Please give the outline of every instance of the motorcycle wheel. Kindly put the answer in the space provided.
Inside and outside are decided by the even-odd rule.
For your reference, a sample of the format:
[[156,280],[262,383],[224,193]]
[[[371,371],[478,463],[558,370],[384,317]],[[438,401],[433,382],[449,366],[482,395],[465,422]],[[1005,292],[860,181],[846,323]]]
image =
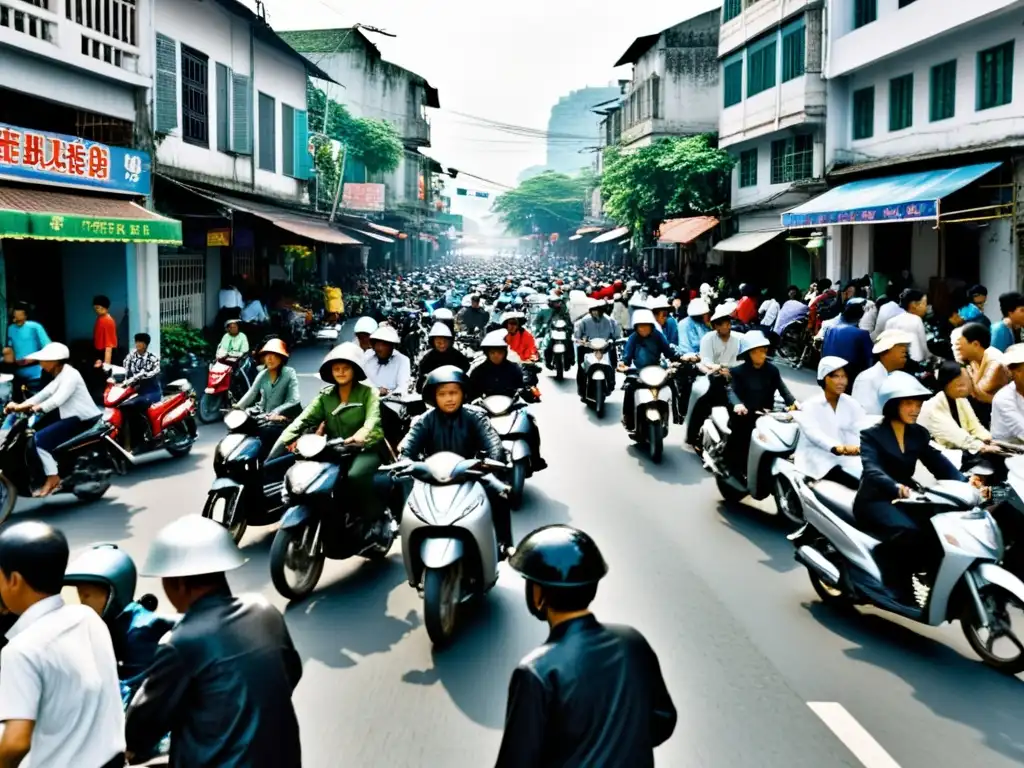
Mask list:
[[[111,482],[108,480],[104,482],[88,483],[88,490],[77,486],[71,489],[76,498],[80,501],[86,502],[90,502],[98,500],[104,496],[111,486]],[[97,469],[96,462],[101,462],[106,458],[110,470],[115,470],[112,460],[108,457],[101,457],[94,455],[88,459],[89,463],[85,468],[87,470]]]
[[747,495],[745,491],[740,491],[731,485],[723,478],[716,475],[716,484],[720,494],[726,502],[739,502]]
[[604,414],[605,398],[604,384],[598,383],[595,392],[594,409],[598,418],[602,418]]
[[649,437],[648,441],[650,454],[652,461],[656,464],[660,464],[663,456],[663,433],[661,421],[649,423]]
[[428,634],[433,644],[440,647],[449,643],[455,635],[459,602],[459,589],[461,577],[461,561],[439,569],[425,568],[423,577],[424,593],[424,621]]
[[204,393],[199,403],[198,416],[200,421],[205,424],[210,424],[221,420],[223,417],[221,410],[223,402],[223,396]]
[[12,481],[4,475],[0,474],[0,524],[6,521],[13,511],[17,501],[18,493]]
[[556,355],[554,361],[555,377],[557,381],[562,381],[564,377],[564,370],[562,356],[560,355]]
[[788,479],[780,475],[775,478],[772,491],[772,495],[777,507],[780,520],[785,522],[789,526],[795,529],[804,524],[803,509],[795,489]]
[[173,438],[170,442],[165,444],[165,448],[172,457],[178,458],[186,456],[191,450],[196,440],[191,436],[194,431],[194,424],[192,430],[188,430],[188,422],[192,419],[190,418],[171,428],[176,432]]
[[[219,494],[209,498],[202,514],[206,517],[221,525],[227,529],[236,544],[240,543],[247,529],[247,521],[241,505],[242,492],[238,490],[227,494]],[[220,500],[224,502],[222,507],[217,504]]]
[[[296,528],[280,529],[276,532],[271,548],[270,557],[270,570],[272,581],[279,594],[290,600],[301,600],[312,592],[319,580],[323,570],[325,559],[322,549],[313,555],[304,550],[303,540],[307,525]],[[288,575],[289,571],[296,576],[294,586],[289,580]]]
[[[1024,605],[1012,594],[999,586],[988,584],[980,589],[981,598],[993,625],[988,629],[979,626],[974,606],[969,604],[961,620],[961,627],[968,643],[985,664],[1002,673],[1013,676],[1024,671]],[[1008,648],[1013,652],[1008,656],[996,651],[997,643],[999,648]]]
[[526,475],[526,460],[514,463],[512,471],[510,496],[509,494],[511,507],[518,510],[522,507]]

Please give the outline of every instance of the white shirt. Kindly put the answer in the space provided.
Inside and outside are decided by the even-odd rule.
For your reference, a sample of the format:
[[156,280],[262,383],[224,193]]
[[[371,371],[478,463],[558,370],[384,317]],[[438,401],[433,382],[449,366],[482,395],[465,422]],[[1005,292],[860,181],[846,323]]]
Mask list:
[[877,310],[877,315],[873,333],[872,334],[872,340],[877,340],[877,336],[881,334],[886,328],[888,321],[905,312],[896,300],[887,303]]
[[92,609],[79,605],[65,605],[60,596],[51,596],[33,605],[22,615],[7,634],[8,644],[0,654],[0,721],[30,720],[35,722],[29,755],[20,768],[68,768],[72,766],[98,768],[125,750],[124,723],[116,661],[108,628]]
[[253,300],[241,311],[240,318],[242,322],[253,323],[265,322],[269,321],[269,317],[262,303],[257,300]]
[[45,414],[57,409],[61,419],[77,417],[83,420],[95,418],[101,415],[101,411],[92,398],[80,373],[72,365],[65,364],[59,374],[39,393],[25,401],[28,405],[40,404]]
[[382,363],[374,352],[366,357],[365,370],[368,381],[378,388],[384,388],[392,392],[403,392],[407,390],[411,375],[411,368],[409,360],[404,354],[394,351],[391,356],[386,362]]
[[762,314],[761,324],[769,327],[773,327],[780,311],[780,304],[775,298],[770,298],[762,304],[760,309]]
[[704,335],[701,342],[699,355],[702,363],[718,365],[729,368],[737,365],[740,346],[743,334],[731,332],[728,342],[722,342],[717,332],[712,331]]
[[888,321],[885,327],[886,330],[898,330],[908,333],[912,338],[909,351],[910,358],[918,362],[924,362],[931,356],[928,348],[926,333],[922,318],[912,313],[903,312]]
[[851,395],[862,407],[868,415],[882,415],[878,400],[878,393],[881,386],[889,374],[887,370],[879,361],[873,366],[856,377]]
[[1017,391],[1015,384],[1011,382],[997,392],[993,398],[991,418],[991,436],[996,440],[1011,442],[1019,442],[1024,441],[1024,398]]
[[858,457],[843,457],[832,454],[831,449],[838,445],[860,445],[860,432],[867,420],[867,414],[859,402],[849,395],[841,394],[835,411],[821,393],[802,403],[800,411],[794,414],[801,431],[794,457],[795,466],[801,472],[815,479],[820,479],[834,467],[838,466],[848,471],[855,470],[860,461]]
[[219,291],[219,305],[221,309],[230,308],[241,308],[243,305],[243,298],[240,292],[237,288],[231,287]]
[[865,312],[859,324],[859,329],[866,330],[872,335],[876,327],[878,313],[879,311],[876,304],[872,301],[868,300],[865,304]]

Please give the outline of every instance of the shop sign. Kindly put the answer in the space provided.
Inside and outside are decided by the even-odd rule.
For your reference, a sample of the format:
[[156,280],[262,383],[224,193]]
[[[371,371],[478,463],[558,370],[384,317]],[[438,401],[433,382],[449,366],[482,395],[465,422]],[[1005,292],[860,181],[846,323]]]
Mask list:
[[344,183],[342,205],[346,210],[381,212],[385,211],[385,185],[372,183]]
[[0,178],[144,196],[149,194],[151,165],[148,153],[136,150],[109,146],[70,136],[21,128],[0,123]]
[[229,247],[231,244],[231,233],[230,229],[224,228],[211,230],[207,231],[207,247]]
[[147,242],[179,245],[182,241],[180,222],[166,218],[140,219],[129,219],[75,215],[65,215],[7,210],[1,210],[0,215],[0,237],[18,239],[22,238],[73,241]]

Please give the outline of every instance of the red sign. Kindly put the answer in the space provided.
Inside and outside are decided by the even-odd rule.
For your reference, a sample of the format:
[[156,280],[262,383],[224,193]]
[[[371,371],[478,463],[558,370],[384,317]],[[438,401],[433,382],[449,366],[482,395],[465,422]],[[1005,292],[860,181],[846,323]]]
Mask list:
[[110,180],[110,148],[99,144],[90,144],[87,148],[84,142],[68,141],[60,137],[26,130],[20,133],[4,126],[0,131],[0,164],[34,169],[59,175],[105,181]]
[[386,196],[384,184],[366,183],[345,183],[343,190],[342,207],[349,210],[381,212],[385,211],[385,202]]

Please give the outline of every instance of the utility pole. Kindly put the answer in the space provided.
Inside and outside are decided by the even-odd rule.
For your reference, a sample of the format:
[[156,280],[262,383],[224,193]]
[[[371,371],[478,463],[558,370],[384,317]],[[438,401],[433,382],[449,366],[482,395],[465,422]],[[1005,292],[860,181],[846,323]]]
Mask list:
[[342,156],[339,170],[338,179],[331,212],[329,219],[329,224],[333,223],[338,207],[342,189],[345,167],[347,159],[347,146],[342,144]]

